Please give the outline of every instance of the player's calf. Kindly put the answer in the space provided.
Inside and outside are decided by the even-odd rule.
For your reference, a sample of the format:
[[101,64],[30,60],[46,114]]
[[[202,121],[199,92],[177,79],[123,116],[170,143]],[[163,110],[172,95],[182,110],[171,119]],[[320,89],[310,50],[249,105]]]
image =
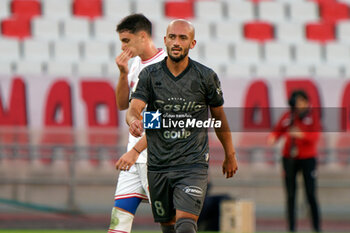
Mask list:
[[126,211],[123,211],[117,208],[113,208],[111,217],[111,221],[108,233],[123,232],[131,232],[132,224],[133,223],[134,215]]
[[177,220],[175,226],[176,233],[196,233],[197,231],[197,224],[195,220],[188,218],[181,218]]

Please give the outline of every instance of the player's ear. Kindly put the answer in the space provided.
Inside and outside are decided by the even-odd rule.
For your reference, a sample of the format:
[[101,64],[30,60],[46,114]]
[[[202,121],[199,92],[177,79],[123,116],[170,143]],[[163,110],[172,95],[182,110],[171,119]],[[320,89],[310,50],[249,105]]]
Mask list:
[[190,45],[190,49],[193,49],[194,48],[196,44],[196,40],[192,40],[191,44]]

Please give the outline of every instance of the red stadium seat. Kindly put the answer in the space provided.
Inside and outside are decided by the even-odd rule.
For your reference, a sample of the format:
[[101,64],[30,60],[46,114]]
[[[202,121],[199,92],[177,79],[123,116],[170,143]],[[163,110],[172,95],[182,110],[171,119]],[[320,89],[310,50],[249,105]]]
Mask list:
[[265,41],[274,39],[274,29],[272,25],[268,23],[264,22],[249,22],[244,25],[244,34],[246,39],[251,40],[256,40],[261,42],[265,42]]
[[30,20],[25,18],[7,18],[9,19],[5,19],[1,22],[2,34],[3,36],[10,37],[15,37],[21,39],[32,36],[31,35]]
[[335,29],[334,24],[323,22],[321,23],[310,23],[306,25],[306,36],[308,40],[310,40],[323,43],[334,40],[335,38]]
[[41,5],[39,1],[37,0],[13,0],[12,3],[12,14],[17,17],[20,17],[31,18],[35,16],[41,15]]
[[342,20],[349,19],[349,8],[347,4],[338,2],[332,2],[326,1],[321,3],[320,4],[320,17],[325,21],[333,23],[339,21],[337,20]]
[[82,0],[74,0],[73,7],[73,12],[75,16],[86,17],[90,18],[91,19],[102,16],[102,1],[100,0],[88,0],[90,1]]
[[175,18],[193,18],[194,16],[193,3],[189,1],[167,1],[165,4],[165,13],[166,17]]

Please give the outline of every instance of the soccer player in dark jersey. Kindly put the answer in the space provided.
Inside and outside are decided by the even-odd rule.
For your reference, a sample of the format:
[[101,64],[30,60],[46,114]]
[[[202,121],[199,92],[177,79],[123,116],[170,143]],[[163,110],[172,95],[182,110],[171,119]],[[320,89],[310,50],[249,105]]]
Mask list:
[[[194,28],[192,24],[185,20],[174,20],[169,25],[164,40],[168,55],[163,61],[151,65],[143,69],[139,76],[139,82],[135,91],[132,95],[132,99],[126,116],[130,133],[139,138],[143,131],[143,125],[140,119],[140,114],[147,105],[147,113],[153,114],[152,121],[163,120],[160,129],[146,129],[146,133],[148,148],[148,177],[153,215],[156,222],[160,222],[162,231],[167,233],[174,232],[196,232],[198,217],[202,208],[207,187],[209,154],[208,141],[208,127],[214,126],[215,131],[225,150],[225,157],[222,167],[223,174],[228,178],[232,177],[238,169],[231,134],[223,107],[223,98],[219,80],[215,72],[209,68],[189,58],[187,53],[196,45]],[[210,109],[212,118],[208,118]]]

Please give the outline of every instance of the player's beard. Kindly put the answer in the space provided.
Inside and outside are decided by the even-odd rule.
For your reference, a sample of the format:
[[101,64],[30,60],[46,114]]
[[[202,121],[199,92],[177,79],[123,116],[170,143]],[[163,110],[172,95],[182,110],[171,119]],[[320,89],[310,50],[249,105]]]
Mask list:
[[189,49],[190,48],[185,48],[183,49],[183,53],[176,57],[171,55],[170,51],[169,50],[171,49],[167,48],[167,52],[169,57],[172,61],[177,63],[181,61],[188,55]]

